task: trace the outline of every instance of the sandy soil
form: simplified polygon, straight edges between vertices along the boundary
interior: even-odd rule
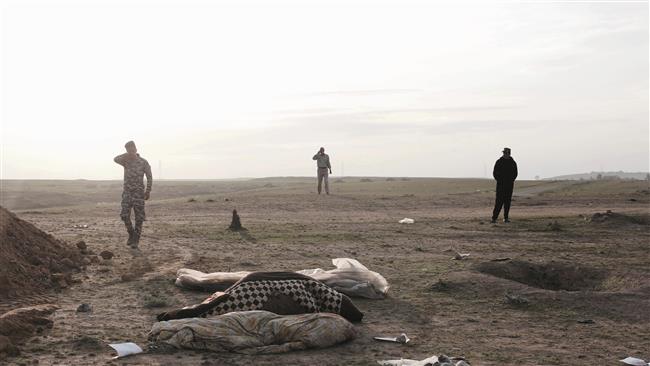
[[[26,305],[52,302],[61,308],[53,314],[54,328],[21,346],[21,356],[5,360],[15,364],[52,364],[269,365],[292,364],[357,365],[376,364],[376,360],[400,358],[422,359],[439,353],[465,357],[474,365],[567,365],[614,364],[624,356],[650,357],[650,272],[650,191],[647,182],[519,182],[516,186],[510,224],[489,224],[494,192],[493,183],[487,180],[372,178],[372,182],[360,182],[359,178],[332,179],[333,196],[316,196],[314,180],[297,178],[256,180],[237,182],[162,182],[154,185],[139,255],[126,248],[126,234],[119,217],[119,185],[114,182],[3,182],[3,205],[50,234],[73,243],[83,239],[91,251],[113,250],[115,258],[93,265],[75,276],[82,282],[60,292],[0,302],[0,312]],[[365,314],[357,340],[329,349],[263,356],[250,356],[180,350],[144,354],[113,362],[107,343],[132,341],[146,347],[146,336],[158,312],[202,301],[209,294],[180,290],[173,285],[175,270],[184,267],[205,271],[295,270],[318,267],[331,268],[330,259],[338,257],[352,257],[385,276],[391,285],[390,297],[384,300],[353,300]],[[374,335],[398,335],[404,331],[413,340],[406,346],[372,341]],[[241,234],[227,231],[233,208],[237,209],[248,232]],[[610,210],[623,215],[615,219],[590,223],[591,214]],[[525,298],[529,303],[520,305],[506,301],[506,294]],[[455,250],[472,254],[464,261],[451,260]],[[81,302],[93,305],[92,313],[76,313]],[[417,220],[414,225],[401,225],[396,222],[405,216]]]

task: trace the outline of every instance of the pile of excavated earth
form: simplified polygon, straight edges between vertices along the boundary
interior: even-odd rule
[[[18,217],[4,208],[0,206],[0,299],[6,301],[35,297],[69,286],[72,280],[72,274],[79,271],[89,260],[85,255],[85,243],[81,242],[75,247],[57,239]],[[0,315],[0,359],[18,354],[20,350],[14,345],[52,326],[52,321],[47,318],[57,307],[51,304],[41,304],[36,306],[14,309]]]

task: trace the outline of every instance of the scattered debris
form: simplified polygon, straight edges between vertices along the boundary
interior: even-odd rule
[[[577,320],[577,323],[584,324],[595,324],[595,321],[591,319],[580,319],[582,320]]]
[[[91,305],[86,303],[82,303],[81,306],[80,304],[76,310],[78,312],[92,312],[93,309]]]
[[[233,209],[233,214],[231,223],[229,227],[230,231],[235,231],[246,230],[242,225],[238,214],[236,209]]]
[[[84,229],[89,227],[89,225],[85,224],[75,224],[71,227],[73,228],[77,228]]]
[[[415,220],[410,218],[405,218],[401,220],[399,220],[400,225],[401,224],[414,224]]]
[[[604,213],[595,213],[589,218],[584,218],[592,223],[598,223],[603,224],[607,223],[622,224],[627,224],[648,225],[650,222],[650,218],[646,215],[638,217],[639,216],[632,216],[613,212],[610,210],[608,210]]]
[[[499,257],[501,258],[497,258],[490,260],[493,262],[498,262],[511,260],[511,258],[509,257]]]
[[[101,252],[100,255],[104,260],[110,260],[114,255],[111,251],[105,250]]]
[[[449,357],[445,355],[438,356],[434,355],[434,356],[421,360],[404,359],[394,360],[387,360],[377,361],[378,364],[386,366],[467,366],[471,365],[462,357]]]
[[[396,337],[373,337],[374,340],[381,341],[405,344],[409,343],[410,339],[404,332],[400,336]]]
[[[530,303],[529,300],[522,296],[517,294],[512,294],[506,293],[505,295],[506,301],[508,304],[518,306],[528,305]]]
[[[120,358],[135,354],[142,353],[143,349],[136,344],[131,342],[126,343],[110,344],[108,345],[117,352],[117,356],[112,358],[115,359]]]
[[[637,358],[633,357],[628,357],[619,361],[628,365],[637,366],[646,366],[650,365],[650,363],[647,363],[642,359]]]
[[[470,254],[469,253],[465,253],[455,252],[455,254],[453,258],[455,260],[462,260],[470,256]]]

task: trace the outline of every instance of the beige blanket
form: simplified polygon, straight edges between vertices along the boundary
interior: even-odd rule
[[[247,311],[243,312],[234,312],[207,319],[199,318],[179,319],[155,323],[149,335],[149,341],[166,343],[178,348],[252,354],[279,353],[310,348],[324,348],[353,339],[356,335],[353,325],[341,316],[330,313],[317,313],[281,316],[267,311]]]
[[[302,270],[297,272],[311,277],[324,283],[335,290],[352,297],[360,297],[374,299],[380,299],[385,298],[390,286],[384,277],[379,273],[371,271],[355,259],[347,258],[336,258],[331,261],[336,268],[328,270],[324,270],[319,268]],[[205,273],[195,270],[182,268],[177,271],[176,285],[183,288],[207,291],[223,291],[251,272],[221,272]]]

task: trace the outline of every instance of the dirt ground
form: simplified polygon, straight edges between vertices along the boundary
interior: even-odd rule
[[[12,300],[0,299],[0,313],[24,305],[51,303],[59,307],[52,317],[54,327],[20,346],[21,356],[3,360],[12,364],[69,365],[101,364],[204,365],[372,365],[378,360],[406,358],[421,359],[437,354],[466,357],[473,365],[610,365],[627,356],[650,359],[650,188],[647,181],[604,181],[578,182],[524,181],[516,184],[510,224],[489,224],[495,188],[490,180],[453,179],[347,178],[331,177],[332,196],[315,195],[315,179],[285,178],[239,181],[155,182],[141,243],[141,256],[126,248],[126,233],[119,217],[120,184],[116,182],[62,181],[2,181],[2,205],[46,232],[71,243],[84,240],[92,252],[111,250],[115,258],[88,266],[85,271],[75,275],[81,282],[67,289]],[[263,356],[251,356],[181,350],[142,354],[114,362],[108,343],[132,341],[146,347],[148,333],[158,312],[200,302],[209,294],[182,290],[173,285],[176,270],[183,267],[205,271],[262,271],[331,268],[331,258],[352,257],[383,275],[392,286],[385,300],[352,299],[365,314],[357,339],[333,348]],[[396,336],[403,332],[413,340],[407,345],[375,342],[373,336]],[[237,234],[227,230],[233,208],[238,211],[247,232]],[[75,312],[81,303],[91,304],[93,312]],[[452,260],[455,251],[471,254],[466,260]],[[412,225],[397,224],[405,216],[416,220]],[[591,216],[611,210],[610,215]]]

